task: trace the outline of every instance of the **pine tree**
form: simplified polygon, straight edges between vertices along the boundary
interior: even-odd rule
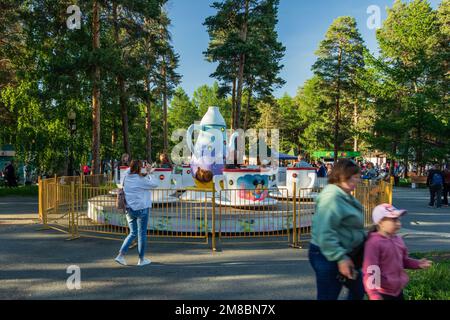
[[[373,93],[387,98],[377,100],[377,107],[383,110],[383,104],[390,103],[385,109],[401,124],[393,128],[388,119],[381,112],[377,124],[377,128],[383,128],[382,132],[390,131],[398,133],[393,136],[391,154],[395,157],[400,149],[406,162],[411,155],[414,161],[418,163],[420,174],[426,163],[444,158],[449,151],[448,146],[445,142],[446,133],[449,129],[448,124],[448,103],[445,98],[447,91],[441,85],[446,77],[445,60],[445,52],[448,52],[448,42],[444,48],[441,43],[443,35],[436,12],[431,7],[426,1],[416,0],[409,3],[396,1],[392,8],[388,10],[388,17],[377,34],[381,52],[378,62],[373,64],[374,76],[370,81],[379,89]],[[380,134],[379,140],[386,139],[390,135]]]
[[[206,19],[205,24],[211,39],[205,55],[210,62],[219,62],[216,71],[211,75],[221,82],[222,92],[227,93],[231,91],[232,99],[232,116],[231,127],[235,129],[240,127],[243,119],[242,114],[243,97],[246,85],[248,94],[247,109],[254,90],[261,95],[271,93],[273,87],[284,83],[277,75],[281,69],[280,62],[285,49],[277,40],[277,34],[275,30],[277,22],[277,14],[278,0],[226,0],[222,2],[214,2],[212,7],[217,10],[217,14]]]
[[[354,91],[358,89],[356,81],[357,74],[364,65],[363,53],[364,49],[363,41],[358,31],[355,19],[351,17],[340,17],[334,21],[327,32],[325,39],[321,42],[317,53],[318,59],[312,67],[313,72],[321,79],[323,94],[329,95],[331,100],[334,105],[334,143],[335,161],[337,161],[338,153],[342,143],[342,139],[340,136],[341,124],[344,117],[345,96],[351,96]]]

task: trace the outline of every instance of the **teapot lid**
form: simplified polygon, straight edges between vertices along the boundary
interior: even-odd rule
[[[226,123],[223,117],[220,112],[218,107],[209,107],[207,112],[203,118],[202,117],[201,125],[211,125],[226,126]]]

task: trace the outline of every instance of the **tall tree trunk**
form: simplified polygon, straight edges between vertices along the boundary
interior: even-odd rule
[[[168,110],[167,112],[168,107],[167,103],[168,98],[167,85],[167,74],[165,57],[163,57],[162,78],[163,76],[163,142],[164,140],[163,148],[163,152],[168,154]]]
[[[129,130],[127,104],[125,85],[125,81],[122,75],[120,73],[117,77],[117,81],[119,92],[119,102],[121,110],[122,126],[123,143],[124,151],[131,156],[131,152],[129,138]],[[113,11],[114,35],[116,47],[120,50],[120,44],[118,20],[118,11],[117,4],[115,1],[113,4]]]
[[[93,77],[92,100],[92,117],[93,121],[92,142],[92,160],[93,158],[92,173],[97,175],[100,171],[100,117],[101,113],[100,108],[100,75],[100,67],[97,61],[93,68]],[[93,5],[93,19],[92,23],[93,45],[93,52],[97,51],[100,47],[100,35],[99,6],[98,2],[94,0]]]
[[[244,52],[239,55],[239,71],[238,76],[237,95],[236,102],[235,125],[236,128],[240,128],[240,117],[242,102],[242,97],[244,77],[244,71],[246,56]],[[245,43],[247,40],[248,24],[249,4],[249,0],[245,0],[245,16],[243,25],[241,31],[241,40]]]
[[[233,129],[235,129],[235,119],[236,101],[236,85],[237,79],[235,78],[233,79],[232,90],[232,111],[230,128]]]
[[[407,142],[406,144],[404,158],[404,164],[405,168],[403,176],[403,178],[407,179],[408,177],[409,172],[408,168],[409,162],[409,143]]]
[[[146,102],[146,106],[145,110],[146,114],[145,124],[146,140],[146,158],[148,162],[152,162],[152,139],[151,132],[152,134],[151,118],[152,106],[151,97],[150,84],[147,78],[144,80],[146,88],[147,95]]]
[[[247,130],[249,114],[250,105],[251,101],[253,86],[253,82],[251,82],[249,88],[247,103],[246,108],[244,124],[244,131],[246,131]]]
[[[416,120],[417,127],[416,125],[417,135],[417,142],[416,157],[416,161],[418,165],[418,175],[423,175],[424,167],[423,154],[423,150],[422,129],[423,123],[422,118],[423,120],[422,111],[420,106],[417,102],[416,105],[416,116],[417,122]],[[414,88],[414,92],[417,98],[417,96],[419,91],[418,86],[416,81],[413,82]]]
[[[358,132],[357,127],[359,118],[358,113],[358,100],[357,98],[354,104],[354,113],[353,115],[355,132],[354,139],[354,151],[357,152],[359,148],[358,143],[358,135],[355,133]]]
[[[116,124],[114,120],[113,122],[113,126],[111,136],[111,142],[112,150],[115,150],[117,138],[117,133]]]
[[[122,125],[123,145],[125,152],[131,156],[131,151],[129,137],[129,123],[127,107],[127,103],[125,95],[126,95],[125,90],[125,83],[124,79],[120,76],[118,78],[120,101]]]
[[[389,175],[392,176],[394,175],[395,163],[395,159],[394,157],[397,152],[398,140],[397,136],[394,142],[393,141],[392,151],[393,157],[391,157],[389,169]]]
[[[335,113],[335,117],[334,138],[334,161],[336,164],[338,159],[339,143],[339,133],[340,111],[340,90],[341,80],[340,76],[341,74],[342,52],[342,48],[339,48],[338,65],[337,86],[336,108]]]
[[[236,104],[235,115],[235,128],[238,129],[240,128],[240,117],[242,101],[243,81],[244,70],[245,60],[245,54],[240,54],[239,72],[237,90]]]

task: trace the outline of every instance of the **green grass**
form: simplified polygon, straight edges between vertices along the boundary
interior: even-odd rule
[[[424,270],[408,270],[410,281],[404,291],[406,301],[407,300],[450,300],[450,252],[431,252],[429,253],[411,254],[411,257],[418,259],[426,258],[434,262],[431,268]]]
[[[14,188],[12,188],[0,187],[0,197],[11,196],[38,196],[38,186],[36,185],[33,185],[29,186],[21,186]]]

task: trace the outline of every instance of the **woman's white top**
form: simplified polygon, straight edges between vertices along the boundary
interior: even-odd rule
[[[150,175],[145,176],[147,177],[142,177],[137,174],[127,174],[124,178],[124,183],[123,187],[127,206],[128,207],[135,211],[151,208],[152,204],[152,196],[150,190],[158,187],[158,185]]]

